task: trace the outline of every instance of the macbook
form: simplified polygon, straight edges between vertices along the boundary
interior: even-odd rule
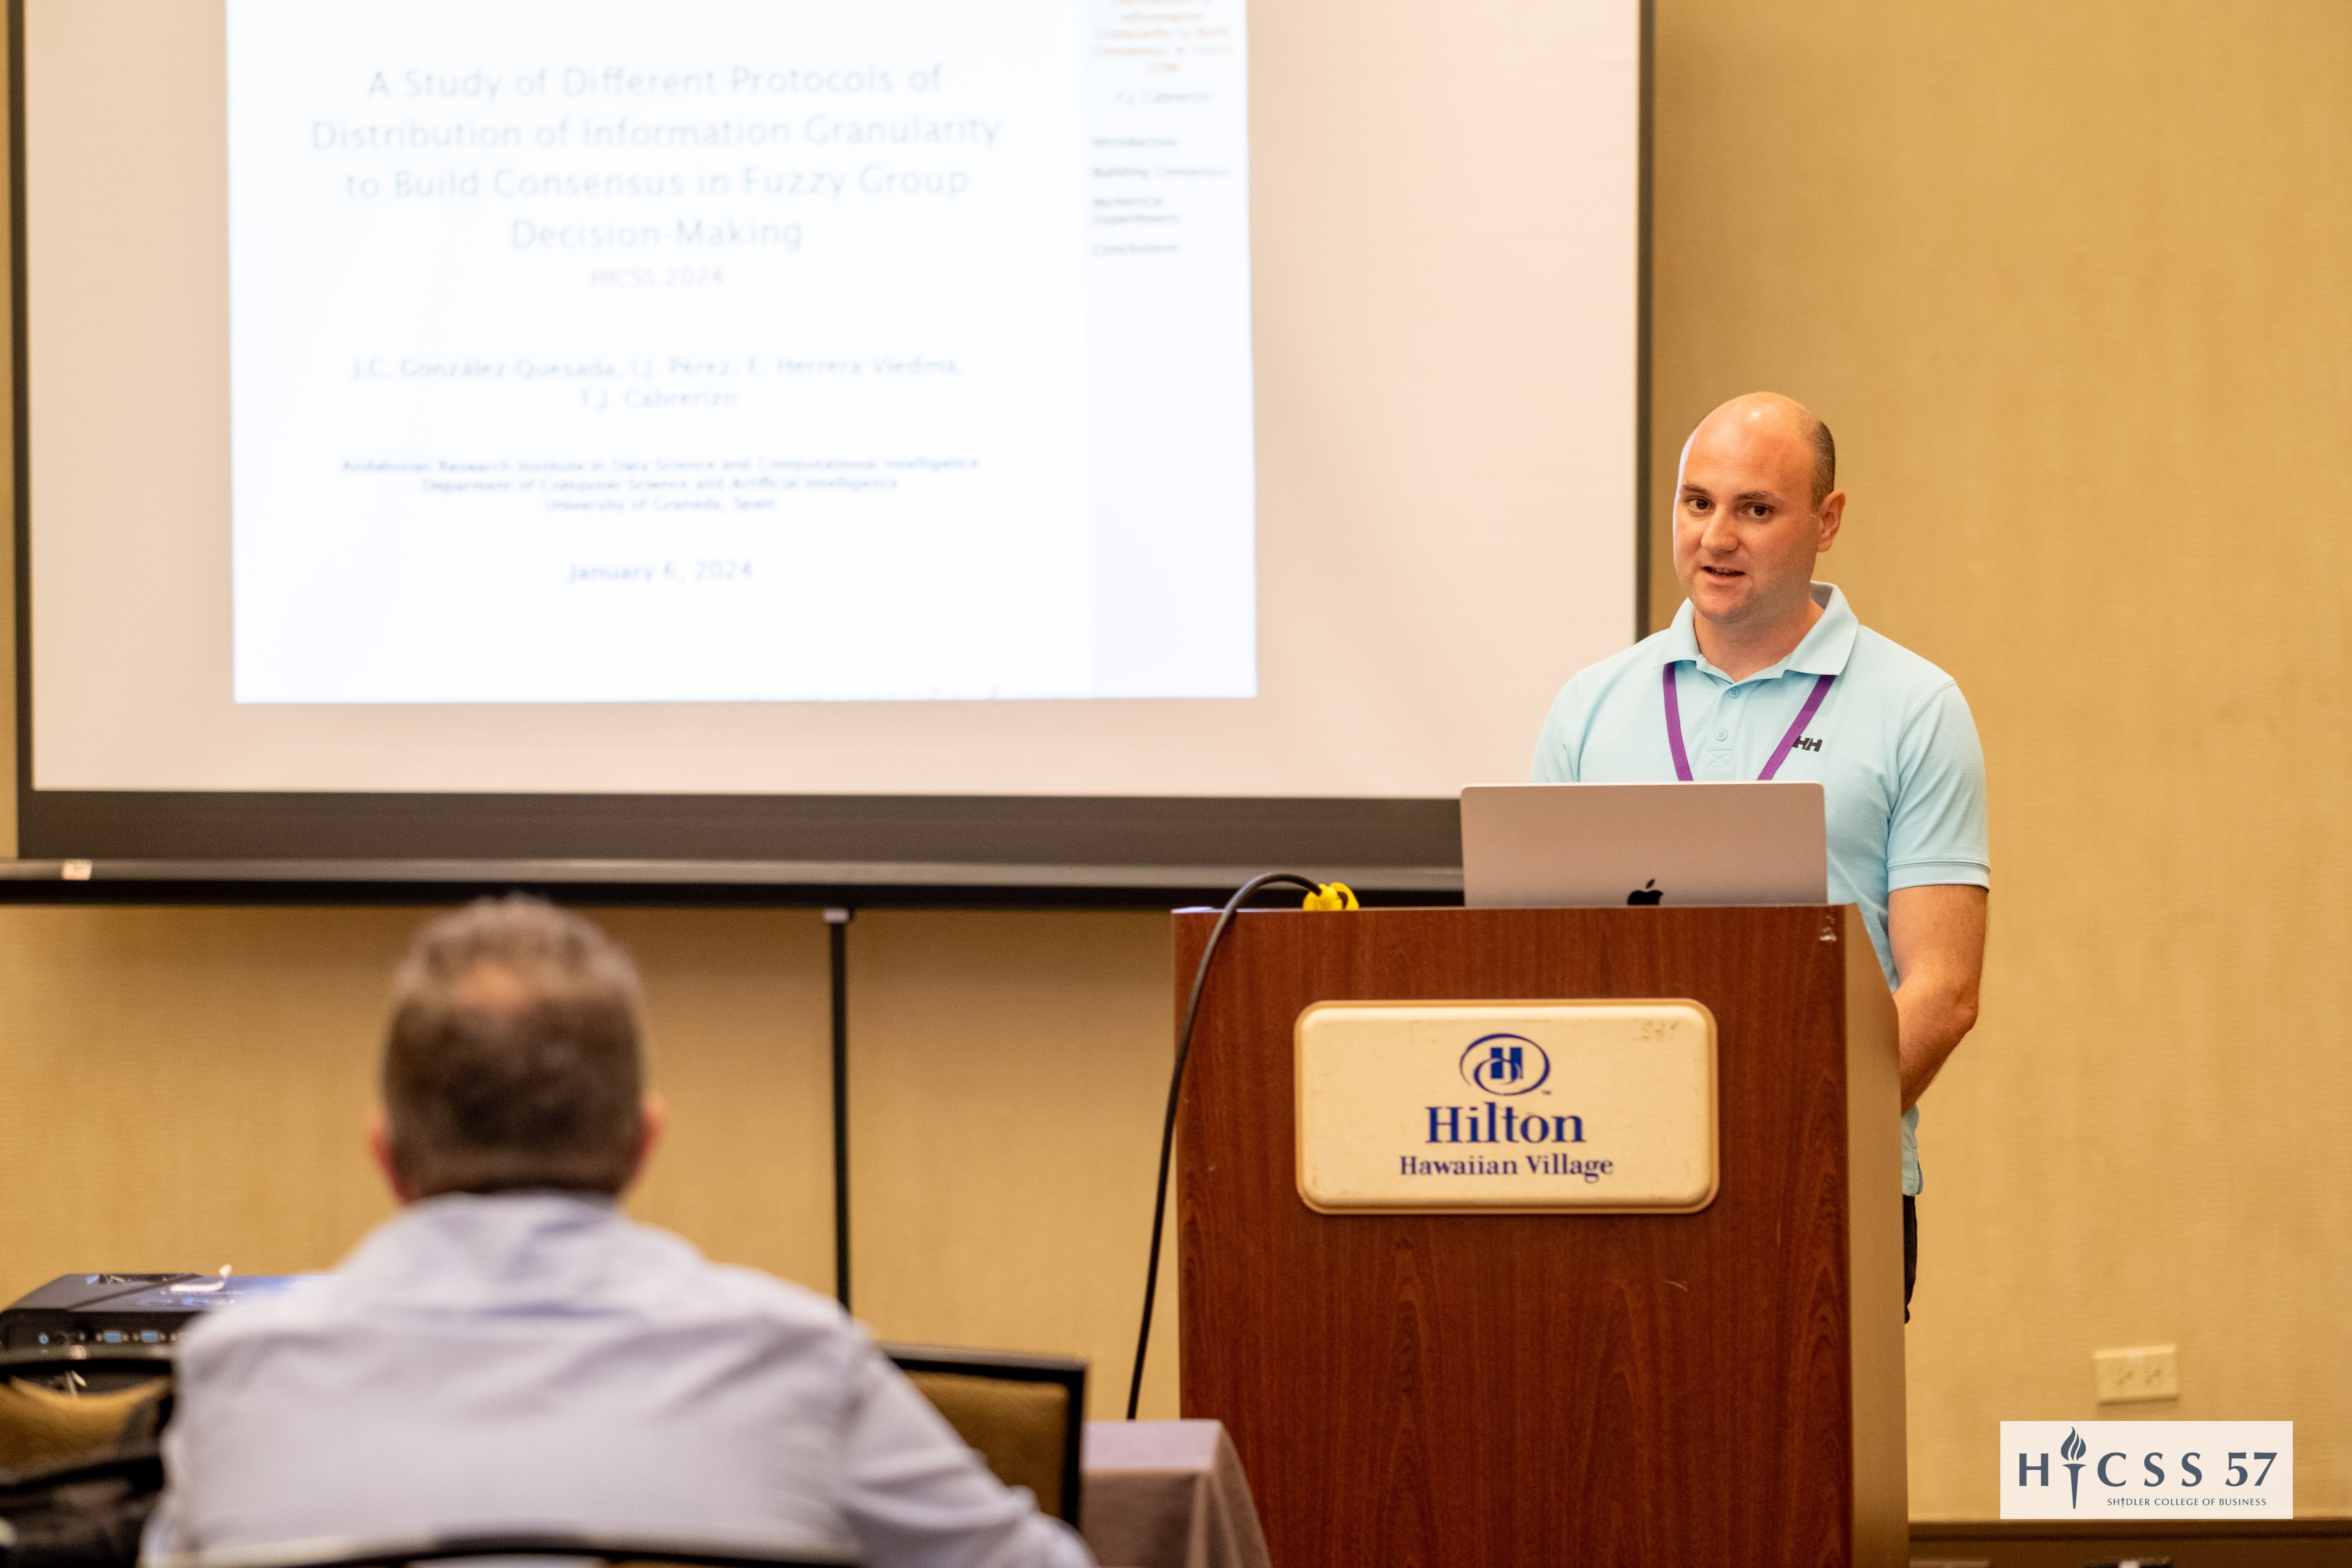
[[[1706,906],[1827,903],[1825,796],[1819,782],[1777,782],[1472,785],[1463,790],[1460,802],[1465,903],[1472,907]]]

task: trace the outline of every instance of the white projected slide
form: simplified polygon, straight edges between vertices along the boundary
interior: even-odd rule
[[[1157,86],[1149,57],[1087,46],[1120,8],[1110,0],[584,3],[581,0],[228,0],[226,17],[233,685],[238,704],[566,703],[1248,697],[1257,690],[1244,64],[1240,34],[1193,38],[1181,94]],[[1177,552],[1187,572],[1139,570]]]
[[[1449,797],[1466,782],[1519,778],[1559,683],[1635,634],[1642,8],[1636,0],[1475,0],[1421,8],[1234,0],[20,0],[28,722],[36,791]]]

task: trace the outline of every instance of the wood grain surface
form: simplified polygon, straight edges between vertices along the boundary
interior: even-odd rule
[[[1812,1565],[1852,1562],[1853,1446],[1849,1332],[1843,951],[1835,910],[1749,910],[1260,911],[1238,916],[1217,958],[1196,1037],[1181,1125],[1180,1212],[1182,1409],[1225,1422],[1245,1464],[1277,1568],[1349,1564]],[[1721,1193],[1695,1215],[1447,1216],[1321,1215],[1294,1191],[1292,1022],[1310,1002],[1349,999],[1534,999],[1690,996],[1710,1006],[1720,1023]],[[1175,928],[1179,1006],[1213,916],[1187,912]]]

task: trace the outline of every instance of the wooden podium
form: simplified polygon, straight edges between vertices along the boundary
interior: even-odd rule
[[[1182,1413],[1225,1422],[1247,1469],[1276,1568],[1534,1564],[1731,1568],[1856,1564],[1899,1568],[1907,1555],[1897,1058],[1894,1006],[1854,908],[1267,910],[1241,913],[1224,938],[1200,1016],[1181,1125],[1179,1223]],[[1719,1191],[1709,1207],[1686,1215],[1327,1215],[1309,1210],[1297,1193],[1293,1026],[1310,1003],[1349,1000],[1542,1000],[1690,997],[1717,1017]],[[1175,921],[1179,1012],[1214,912],[1185,911]]]

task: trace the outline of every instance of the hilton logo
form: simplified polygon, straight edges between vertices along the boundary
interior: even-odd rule
[[[1459,1063],[1462,1075],[1473,1089],[1498,1096],[1517,1096],[1533,1091],[1549,1079],[1550,1060],[1540,1046],[1520,1035],[1498,1033],[1481,1037],[1465,1048]]]
[[[1581,1116],[1527,1114],[1490,1098],[1481,1106],[1427,1106],[1427,1143],[1583,1143],[1586,1138]],[[1533,1039],[1513,1033],[1492,1033],[1476,1037],[1463,1052],[1457,1067],[1462,1077],[1475,1090],[1507,1099],[1531,1093],[1548,1082],[1551,1068],[1549,1055]],[[1558,1157],[1546,1156],[1538,1163],[1548,1173],[1582,1173],[1551,1169]],[[1516,1162],[1505,1162],[1516,1174]]]

